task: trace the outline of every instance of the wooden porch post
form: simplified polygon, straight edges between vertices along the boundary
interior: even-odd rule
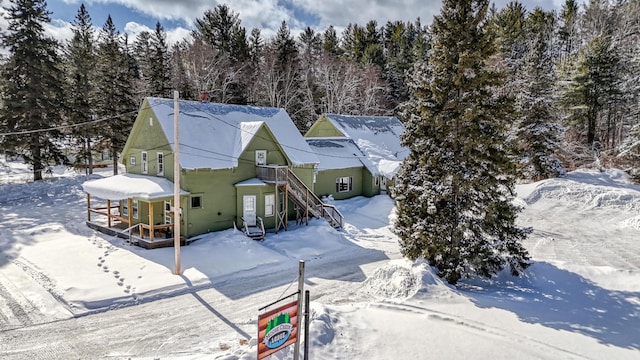
[[[111,207],[111,203],[109,199],[107,199],[107,205],[108,223],[108,227],[111,228],[111,213],[110,211]]]
[[[129,220],[128,226],[130,227],[132,226],[133,218],[132,197],[127,199],[128,203],[128,222]]]
[[[150,236],[150,241],[153,241],[154,237],[154,230],[153,209],[153,205],[152,201],[149,201],[149,206],[148,204],[149,210],[149,216]]]
[[[307,188],[306,192],[306,196],[305,213],[305,225],[308,225],[309,215],[309,189]]]
[[[87,218],[90,223],[91,219],[91,210],[90,199],[90,195],[91,194],[87,193]]]

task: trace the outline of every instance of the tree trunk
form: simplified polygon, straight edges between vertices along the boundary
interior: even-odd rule
[[[118,166],[117,151],[113,146],[111,149],[112,162],[113,166],[113,175],[118,175]]]
[[[88,174],[92,174],[93,173],[92,168],[93,170],[93,161],[91,145],[91,138],[87,135],[86,142],[86,154],[88,161],[87,160],[88,166]]]

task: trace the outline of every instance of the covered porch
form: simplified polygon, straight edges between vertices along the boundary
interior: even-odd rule
[[[82,186],[87,195],[87,226],[107,234],[127,239],[133,243],[146,248],[152,248],[173,246],[175,237],[174,233],[175,219],[174,221],[173,183],[165,178],[132,174],[123,174],[85,182]],[[181,231],[181,244],[185,243],[184,231]],[[189,195],[187,191],[181,190],[180,196]]]

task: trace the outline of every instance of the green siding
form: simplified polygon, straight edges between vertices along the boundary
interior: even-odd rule
[[[304,136],[307,137],[345,137],[345,135],[341,132],[322,114],[319,119],[315,122]]]
[[[157,154],[162,151],[164,159],[164,176],[173,182],[173,152],[169,143],[155,115],[145,99],[121,155],[121,161],[125,165],[127,173],[142,174],[141,167],[142,162],[141,157],[142,151],[147,151],[148,161],[148,175],[155,176],[158,174]],[[131,156],[135,158],[135,164],[130,163]]]
[[[263,217],[266,229],[275,227],[275,216],[265,217],[265,194],[275,194],[275,185],[259,186],[236,186],[237,183],[256,177],[255,150],[267,150],[267,165],[277,165],[292,166],[282,149],[266,126],[262,126],[239,158],[237,167],[230,169],[203,169],[189,170],[185,169],[181,170],[180,187],[192,194],[181,198],[181,206],[183,210],[183,225],[180,230],[183,236],[190,237],[209,232],[223,230],[242,225],[242,195],[256,195],[257,216]],[[148,176],[157,176],[157,152],[164,153],[164,177],[173,181],[173,153],[168,140],[147,101],[145,99],[121,156],[121,162],[125,165],[127,173],[142,174],[141,151],[146,151],[148,155]],[[307,186],[313,189],[314,163],[305,165],[291,169]],[[133,222],[149,223],[148,202],[139,201],[139,218]],[[163,209],[164,204],[162,200],[154,202],[154,223],[164,223]],[[191,196],[201,196],[201,208],[191,208]],[[290,202],[288,218],[293,220],[296,214]],[[130,163],[131,157],[135,157],[135,164]]]
[[[346,169],[336,169],[320,171],[318,172],[315,187],[315,193],[320,197],[332,195],[334,199],[338,200],[350,198],[356,196],[363,195],[363,176],[366,171],[362,168],[350,168]],[[336,179],[341,177],[352,177],[352,190],[347,192],[336,192]]]

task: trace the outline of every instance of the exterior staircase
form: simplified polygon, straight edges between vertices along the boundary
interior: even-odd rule
[[[276,184],[276,189],[282,192],[285,200],[283,210],[278,212],[278,218],[276,222],[276,233],[281,227],[286,229],[287,225],[287,199],[291,199],[298,209],[298,216],[308,220],[309,217],[322,218],[326,220],[332,227],[339,229],[343,227],[344,223],[344,216],[332,205],[323,203],[312,190],[307,187],[297,175],[286,166],[257,166],[257,177],[266,182]]]

